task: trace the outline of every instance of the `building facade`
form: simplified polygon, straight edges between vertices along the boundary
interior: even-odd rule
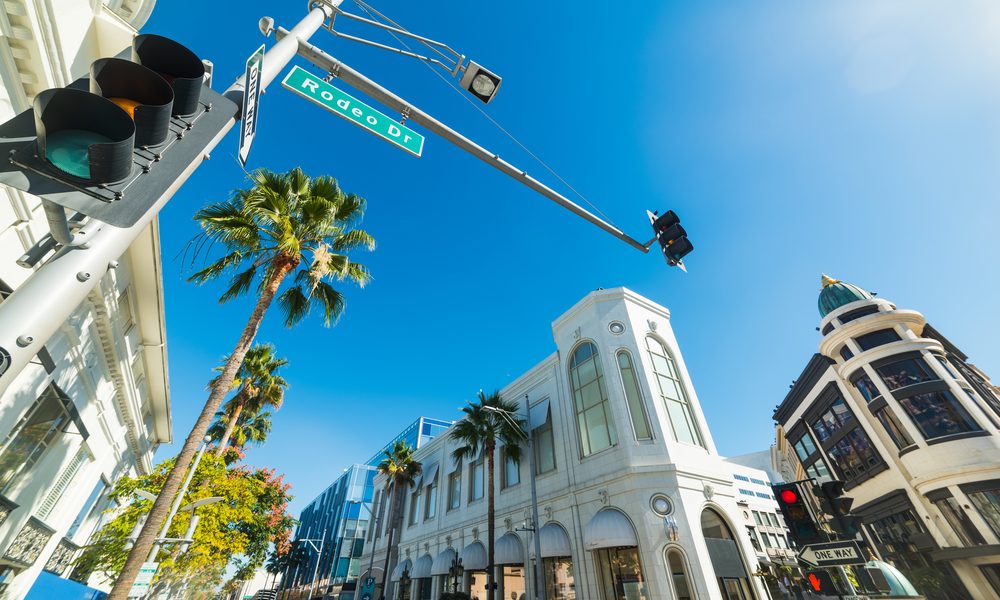
[[[537,533],[548,600],[687,599],[768,599],[759,576],[758,556],[746,531],[735,472],[766,481],[764,472],[731,464],[719,456],[672,330],[669,310],[624,288],[593,291],[552,324],[556,351],[502,390],[505,399],[531,405],[527,414],[521,410],[533,441],[540,523],[531,522],[528,460],[516,464],[497,451],[496,529],[495,560],[500,599],[533,597],[534,537]],[[485,598],[487,525],[484,456],[457,463],[451,456],[457,445],[446,432],[416,452],[424,473],[406,495],[398,565],[389,565],[387,598],[421,600],[436,598],[441,591],[458,588],[481,600]],[[385,530],[374,531],[363,560],[374,554],[375,565],[385,560],[388,534]]]
[[[855,503],[852,511],[864,521],[864,537],[882,558],[900,569],[920,588],[919,581],[936,578],[942,589],[936,596],[944,598],[1000,599],[1000,399],[987,377],[917,311],[903,309],[856,286],[825,277],[819,299],[821,340],[818,353],[813,356],[773,416],[808,477],[820,480],[841,479]]]
[[[107,493],[117,478],[149,471],[156,446],[172,439],[158,231],[154,223],[126,252],[39,353],[15,378],[0,399],[0,597],[21,599],[44,571],[46,577],[67,577],[75,554],[98,525],[109,502]],[[110,0],[103,2],[10,0],[0,7],[0,122],[30,108],[34,96],[43,89],[63,86],[86,73],[91,61],[125,50],[154,7],[152,0]],[[0,304],[53,253],[44,250],[40,261],[18,261],[24,255],[45,247],[49,229],[38,198],[0,186]]]
[[[342,475],[302,511],[294,539],[304,541],[296,542],[302,561],[289,570],[282,587],[289,590],[284,596],[290,598],[308,597],[312,593],[348,599],[353,597],[356,581],[362,566],[360,557],[373,513],[379,521],[381,502],[373,503],[373,499],[381,499],[382,489],[375,490],[374,481],[377,467],[384,457],[384,452],[400,440],[413,448],[420,448],[453,423],[421,416],[408,426],[365,464],[356,464],[346,469]]]

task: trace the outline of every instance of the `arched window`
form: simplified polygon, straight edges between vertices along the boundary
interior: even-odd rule
[[[660,341],[652,337],[646,337],[647,345],[654,371],[656,375],[661,398],[665,404],[674,437],[678,441],[696,445],[705,446],[703,442],[675,362],[668,350]]]
[[[701,517],[702,533],[705,539],[715,576],[723,598],[741,598],[747,600],[751,600],[755,598],[749,579],[748,570],[732,531],[721,515],[711,508],[704,508]],[[733,557],[738,557],[738,561],[734,561]]]
[[[631,419],[633,430],[636,440],[651,440],[652,436],[633,363],[631,356],[627,351],[622,350],[617,353],[617,360],[627,405]]]
[[[577,417],[582,456],[588,456],[617,444],[617,437],[615,431],[603,375],[596,346],[590,342],[584,342],[577,347],[571,358],[569,373]]]
[[[693,591],[689,583],[689,579],[682,554],[677,549],[672,549],[667,551],[667,561],[671,580],[674,592],[674,597],[678,600],[691,600],[694,598]]]

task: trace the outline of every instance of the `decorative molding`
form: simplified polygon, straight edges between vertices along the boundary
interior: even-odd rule
[[[651,332],[656,332],[657,328],[657,323],[654,321],[650,319],[651,320],[647,320],[647,324]]]
[[[608,495],[608,491],[605,489],[601,489],[597,491],[600,501],[603,505],[607,505],[609,500]]]
[[[79,546],[64,538],[60,542],[44,566],[44,570],[55,574],[62,577],[71,565],[75,555],[79,548]]]
[[[543,510],[544,513],[547,521],[551,521],[553,517],[553,510],[552,506],[545,506]]]
[[[581,329],[582,328],[578,327],[573,331],[572,335],[573,339],[580,339],[581,335]]]
[[[55,532],[35,518],[30,518],[22,528],[4,554],[2,559],[28,566],[32,565],[37,560],[45,546]]]
[[[714,487],[706,482],[703,488],[703,493],[706,499],[706,500],[710,500],[714,497],[715,491]]]

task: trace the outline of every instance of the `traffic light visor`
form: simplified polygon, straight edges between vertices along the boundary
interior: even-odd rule
[[[133,41],[133,61],[159,74],[173,88],[174,96],[172,113],[177,116],[186,116],[194,114],[198,108],[205,71],[204,65],[199,57],[186,47],[168,38],[152,34],[143,34],[135,37]]]
[[[680,222],[679,218],[674,211],[668,210],[667,212],[653,220],[653,228],[659,233],[665,231],[671,226],[679,224]]]
[[[174,96],[173,88],[160,75],[149,69],[133,62],[116,58],[107,58],[95,61],[91,67],[90,92],[107,98],[124,110],[134,121],[136,130],[135,141],[136,146],[157,146],[167,139]]]
[[[132,154],[134,149],[135,125],[127,113],[110,100],[82,90],[68,88],[44,90],[37,95],[33,103],[38,155],[60,172],[91,183],[110,183],[124,180],[132,172]]]

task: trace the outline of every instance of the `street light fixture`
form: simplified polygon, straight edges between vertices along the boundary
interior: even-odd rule
[[[452,592],[459,592],[459,579],[464,572],[464,568],[462,564],[462,558],[456,555],[456,557],[451,561],[451,565],[449,569],[449,575],[452,579]]]
[[[499,88],[502,81],[501,77],[483,67],[475,62],[470,60],[460,81],[460,85],[471,93],[483,102],[487,104],[494,98]]]

